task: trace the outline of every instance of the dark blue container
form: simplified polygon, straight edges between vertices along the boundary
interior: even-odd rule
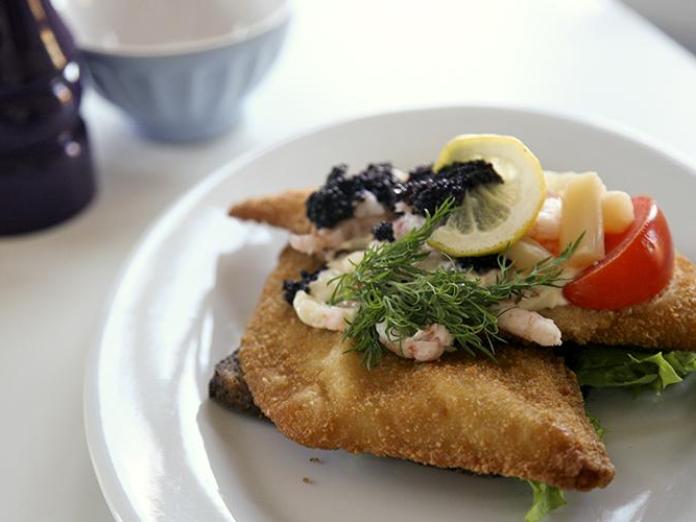
[[[79,115],[81,95],[80,71],[72,38],[48,0],[0,0],[0,235],[19,234],[47,227],[69,218],[86,206],[95,194],[95,184],[85,125]]]

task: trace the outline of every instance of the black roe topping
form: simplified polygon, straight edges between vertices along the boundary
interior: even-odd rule
[[[432,213],[450,196],[454,197],[456,205],[461,203],[467,191],[484,184],[495,183],[503,183],[503,180],[490,163],[482,160],[476,160],[467,162],[456,162],[442,168],[435,174],[430,166],[421,166],[413,170],[400,195],[400,200],[412,206],[414,212],[421,215]]]
[[[395,239],[392,223],[388,222],[381,222],[373,227],[372,232],[375,239],[379,241],[393,242]]]
[[[352,217],[356,205],[363,200],[363,191],[370,191],[386,209],[393,210],[399,191],[400,183],[393,173],[393,166],[389,163],[368,164],[366,169],[353,176],[347,176],[348,167],[344,164],[334,166],[327,178],[326,184],[309,196],[306,205],[307,218],[318,228],[332,228],[341,221]]]
[[[304,291],[309,293],[309,284],[317,279],[319,273],[327,267],[325,265],[315,270],[317,271],[310,272],[302,270],[300,273],[300,280],[284,280],[282,285],[284,298],[288,303],[292,305],[295,296],[298,291]]]
[[[498,258],[500,254],[493,254],[474,257],[461,257],[456,259],[457,264],[462,268],[467,269],[471,269],[476,272],[484,272],[493,269],[499,268]],[[504,264],[509,264],[509,261],[505,257]]]

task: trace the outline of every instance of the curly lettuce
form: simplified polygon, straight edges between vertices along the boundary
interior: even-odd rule
[[[525,522],[541,522],[549,513],[558,508],[567,504],[563,490],[539,481],[526,480],[532,490],[533,498],[532,505],[525,517]],[[600,439],[603,439],[605,431],[599,422],[598,418],[586,411],[587,417]]]
[[[689,374],[696,371],[696,352],[662,352],[652,353],[636,350],[626,350],[611,348],[583,348],[566,355],[566,363],[576,374],[580,385],[598,388],[620,387],[630,389],[637,393],[645,391],[662,392],[669,386],[680,382]],[[564,492],[560,489],[541,482],[527,480],[533,495],[532,505],[525,517],[525,522],[540,522],[552,511],[566,504]],[[588,412],[588,418],[601,440],[605,432],[598,419]]]
[[[605,428],[601,424],[598,418],[587,411],[586,410],[586,414],[590,423],[591,424],[600,440],[604,440]]]
[[[532,506],[525,516],[525,522],[539,522],[543,519],[552,511],[566,504],[564,493],[561,489],[554,487],[542,482],[528,480],[527,482],[532,489],[533,497],[533,501]]]
[[[669,386],[680,382],[689,374],[696,371],[696,352],[665,352],[649,353],[637,350],[623,350],[611,348],[586,348],[577,350],[567,358],[568,365],[576,374],[580,385],[598,388],[617,387],[628,388],[635,392],[649,391],[662,392]]]

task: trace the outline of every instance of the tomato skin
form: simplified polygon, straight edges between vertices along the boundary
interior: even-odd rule
[[[634,222],[624,234],[614,234],[605,238],[607,254],[602,260],[587,268],[563,288],[563,295],[572,304],[584,308],[616,310],[647,301],[658,294],[669,284],[674,270],[675,256],[671,234],[664,214],[650,197],[641,196],[632,198],[635,216]]]
[[[629,227],[629,230],[625,232],[616,234],[605,233],[604,243],[606,255],[609,255],[616,247],[620,245],[623,240],[627,237],[627,233],[630,231],[631,227]]]

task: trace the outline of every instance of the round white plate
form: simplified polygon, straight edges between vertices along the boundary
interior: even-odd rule
[[[251,196],[319,184],[334,163],[345,162],[358,169],[369,162],[389,160],[405,169],[433,160],[440,146],[455,134],[475,132],[510,133],[523,139],[550,170],[598,170],[609,187],[653,195],[666,211],[679,249],[696,260],[696,238],[693,233],[696,195],[695,172],[668,156],[622,134],[562,117],[525,111],[484,108],[445,108],[380,115],[324,129],[239,161],[220,170],[183,198],[151,229],[132,258],[117,289],[99,344],[90,355],[86,368],[85,405],[86,432],[93,460],[103,491],[116,517],[123,520],[209,521],[234,520],[239,522],[286,521],[521,521],[531,501],[527,486],[517,480],[477,477],[398,461],[308,449],[289,441],[266,422],[224,410],[207,399],[207,385],[215,364],[236,347],[261,287],[285,239],[284,233],[259,225],[243,224],[225,216],[231,202]],[[696,510],[692,476],[696,463],[695,383],[685,382],[659,397],[634,397],[624,392],[592,393],[588,407],[607,427],[606,443],[618,473],[609,488],[587,494],[568,493],[568,504],[552,520],[602,521],[657,520],[688,521]],[[309,462],[316,455],[323,463]]]

